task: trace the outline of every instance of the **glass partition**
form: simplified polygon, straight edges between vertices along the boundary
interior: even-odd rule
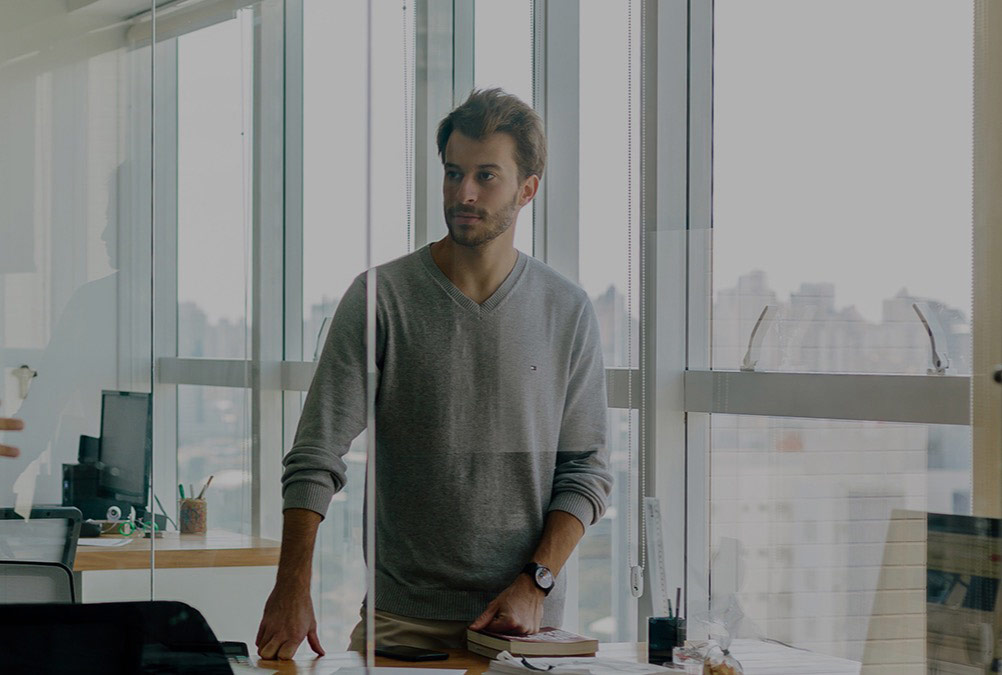
[[[693,569],[668,573],[711,583],[684,591],[744,614],[735,636],[787,643],[848,667],[887,661],[896,624],[941,657],[958,637],[950,628],[963,608],[985,625],[999,574],[976,566],[949,567],[949,544],[994,551],[997,525],[972,515],[971,427],[923,423],[688,412],[690,392],[657,392],[658,410],[641,410],[639,377],[660,387],[694,366],[792,373],[918,376],[971,376],[971,2],[806,3],[785,1],[688,3],[684,130],[655,142],[641,134],[641,104],[663,121],[674,94],[669,58],[645,65],[653,3],[581,3],[268,0],[237,2],[6,2],[0,14],[0,416],[23,419],[24,431],[0,431],[0,443],[20,447],[19,457],[0,457],[0,561],[26,557],[67,563],[78,601],[181,600],[200,610],[219,638],[254,644],[279,563],[283,507],[291,503],[323,516],[313,551],[310,595],[320,641],[334,662],[359,637],[362,602],[416,620],[443,620],[462,645],[467,624],[524,575],[552,511],[588,526],[547,599],[543,620],[607,643],[640,641],[648,600],[630,594],[631,567],[641,562],[641,452],[690,490],[663,514]],[[543,111],[552,134],[546,210],[524,205],[515,222],[514,253],[489,294],[463,278],[467,240],[485,220],[439,209],[459,200],[467,156],[454,145],[447,172],[435,154],[435,126],[465,96],[475,88],[499,87]],[[693,200],[647,217],[709,232],[673,231],[645,258],[639,185],[654,168]],[[657,278],[691,281],[684,290],[642,288],[641,262],[677,254],[678,271]],[[317,461],[304,486],[282,488],[294,447]],[[656,326],[684,325],[685,350],[639,322],[641,305],[659,313]],[[506,180],[502,165],[476,164],[477,189]],[[658,373],[640,371],[641,348],[661,347]],[[668,147],[687,149],[686,166],[657,167]],[[449,217],[452,233],[435,249],[423,239]],[[701,120],[699,96],[712,81],[712,107]],[[711,134],[706,176],[694,161]],[[641,94],[662,75],[656,106]],[[692,215],[712,202],[712,228]],[[365,559],[369,534],[383,558]],[[580,216],[559,218],[562,199]]]
[[[302,321],[303,329],[302,360],[318,364],[338,308],[355,279],[373,265],[382,264],[407,253],[413,248],[413,135],[406,127],[414,106],[408,95],[414,80],[414,4],[372,3],[371,32],[368,23],[368,2],[329,3],[322,0],[306,0],[303,4],[303,122]],[[351,631],[359,621],[366,585],[363,526],[368,435],[365,431],[353,441],[343,459],[347,468],[345,488],[334,496],[319,531],[314,558],[314,602],[321,643],[329,650],[339,651],[347,648]],[[331,68],[331,64],[365,64],[371,34],[372,46],[371,73],[365,67]],[[366,124],[371,125],[371,146],[366,146]],[[305,393],[297,400],[297,408],[305,404]],[[371,110],[367,102],[368,86],[371,90]]]
[[[280,79],[273,70],[281,61],[284,36],[283,2],[270,0],[233,7],[204,2],[180,3],[158,8],[156,22],[155,154],[156,230],[153,320],[158,377],[155,394],[154,492],[168,517],[154,549],[153,599],[183,601],[201,612],[219,639],[253,644],[263,606],[273,583],[279,552],[278,532],[268,529],[277,518],[269,462],[261,458],[261,447],[268,443],[272,459],[279,455],[268,407],[277,386],[262,374],[261,361],[281,359],[269,346],[276,322],[260,309],[272,303],[263,279],[272,273],[266,259],[277,247],[262,231],[281,233],[281,197],[275,198],[274,184],[281,185],[285,171],[274,155],[282,134]]]
[[[152,411],[151,259],[152,255],[151,186],[151,51],[149,41],[137,38],[126,19],[150,12],[153,2],[136,0],[100,11],[60,2],[4,3],[0,9],[0,203],[0,416],[23,419],[24,431],[0,432],[0,443],[20,448],[18,457],[0,457],[0,565],[24,559],[63,563],[72,573],[74,599],[86,602],[150,598],[150,543],[142,531],[153,526],[150,494]],[[18,582],[4,584],[4,602],[37,600],[16,595],[32,586]],[[7,581],[19,574],[4,567]],[[97,540],[97,529],[112,535]],[[81,520],[93,521],[81,531]],[[63,595],[49,599],[71,601]]]

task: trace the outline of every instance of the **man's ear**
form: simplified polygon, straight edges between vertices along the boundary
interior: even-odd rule
[[[540,179],[538,175],[530,175],[523,183],[521,189],[519,199],[519,205],[520,207],[524,206],[534,198],[538,190]]]

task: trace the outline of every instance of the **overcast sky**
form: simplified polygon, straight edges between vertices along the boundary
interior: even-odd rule
[[[761,268],[782,300],[802,282],[833,282],[838,305],[855,305],[867,319],[879,320],[880,302],[903,288],[967,310],[970,304],[971,210],[972,3],[952,0],[841,0],[835,3],[798,0],[717,0],[715,36],[714,181],[714,283],[717,288],[733,286],[740,274]],[[241,18],[182,38],[180,46],[180,299],[198,303],[214,319],[244,315],[250,152],[242,132],[249,132],[249,22]],[[304,127],[304,305],[339,295],[365,265],[364,174],[364,3],[306,0]],[[580,282],[592,296],[613,284],[625,292],[627,263],[626,132],[626,3],[581,0],[581,73]],[[373,242],[376,263],[406,252],[404,25],[400,3],[375,3]],[[476,85],[500,85],[528,99],[532,91],[528,1],[478,0]],[[531,224],[525,212],[518,226],[519,247],[530,252]]]

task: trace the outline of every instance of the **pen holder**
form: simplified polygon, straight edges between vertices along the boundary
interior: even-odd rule
[[[179,518],[180,530],[181,534],[205,534],[207,527],[207,503],[205,499],[189,498],[180,500]]]
[[[683,646],[686,638],[686,622],[684,618],[678,617],[649,617],[648,624],[648,663],[672,663],[672,651],[674,647]]]

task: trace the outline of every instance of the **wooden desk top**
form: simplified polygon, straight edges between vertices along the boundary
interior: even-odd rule
[[[348,664],[347,660],[356,658],[355,653],[335,652],[328,652],[326,656],[319,658],[307,656],[299,657],[292,661],[265,661],[254,656],[250,659],[263,673],[269,670],[276,671],[282,675],[300,674],[321,675],[332,673],[337,669]],[[442,649],[451,656],[446,660],[417,663],[399,661],[377,657],[375,663],[377,667],[449,669],[464,670],[466,675],[481,675],[488,667],[489,659],[461,649]],[[646,643],[600,643],[598,655],[608,658],[635,661],[642,659],[646,660]],[[248,643],[249,648],[253,651],[253,643]]]
[[[207,534],[182,534],[167,531],[162,538],[155,539],[155,564],[157,568],[192,568],[246,566],[278,566],[280,542],[230,532],[210,530]],[[141,536],[132,536],[128,544],[118,547],[109,548],[78,545],[73,568],[77,572],[102,570],[133,569],[149,569],[151,565],[150,540]]]
[[[862,666],[859,662],[754,639],[736,639],[731,646],[732,654],[738,659],[747,675],[775,675],[779,673],[802,675],[859,675]],[[317,659],[306,656],[292,661],[262,661],[253,656],[251,660],[260,668],[262,673],[278,671],[281,675],[296,674],[325,675],[342,666],[355,666],[357,662],[348,662],[348,658],[357,659],[357,655],[329,652],[327,656]],[[463,650],[442,650],[451,654],[448,660],[416,664],[377,658],[376,667],[463,669],[466,675],[482,675],[488,666],[488,659]],[[636,662],[647,661],[646,642],[632,643],[600,643],[598,655],[606,658]]]

